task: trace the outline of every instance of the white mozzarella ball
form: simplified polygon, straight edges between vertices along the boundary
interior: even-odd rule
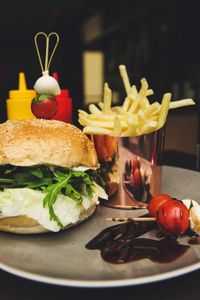
[[[196,233],[200,235],[200,207],[199,205],[197,206],[193,206],[189,211],[190,224],[190,228]]]
[[[191,207],[195,206],[198,206],[199,204],[195,201],[191,199],[184,199],[182,200],[181,200],[183,204],[187,207],[188,211]]]
[[[43,72],[43,76],[42,76],[35,82],[34,89],[38,94],[49,94],[55,96],[59,95],[61,92],[59,85],[56,79],[51,76],[48,75],[48,72]]]

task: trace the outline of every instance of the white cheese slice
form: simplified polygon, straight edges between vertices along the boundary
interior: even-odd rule
[[[83,172],[90,169],[90,168],[83,166],[79,166],[77,167],[73,167],[72,170],[75,171],[83,171]]]
[[[59,231],[60,229],[59,225],[54,221],[50,219],[48,207],[43,207],[43,200],[46,194],[38,190],[34,190],[27,188],[18,188],[8,189],[10,188],[0,191],[0,218],[10,217],[14,216],[25,215],[38,221],[38,223],[49,230],[54,231]],[[102,191],[103,189],[95,183],[93,186],[93,199],[89,198],[83,195],[83,199],[82,204],[78,205],[74,200],[69,197],[62,194],[59,194],[56,201],[53,206],[54,211],[63,225],[65,226],[72,223],[76,223],[78,221],[81,210],[81,205],[85,208],[86,209],[95,204],[98,204],[98,197],[105,198],[107,197],[106,193]]]

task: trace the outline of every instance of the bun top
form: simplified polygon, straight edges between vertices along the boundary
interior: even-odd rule
[[[82,131],[73,125],[59,121],[53,120],[33,119],[35,120],[10,120],[4,123],[0,124],[0,165],[10,164],[17,166],[23,166],[44,165],[57,166],[69,168],[83,166],[94,169],[98,168],[98,161],[94,145]]]

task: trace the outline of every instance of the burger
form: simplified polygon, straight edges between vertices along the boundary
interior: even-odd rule
[[[73,125],[59,121],[51,120],[34,119],[36,120],[10,120],[4,123],[0,124],[0,231],[12,232],[22,234],[28,234],[41,233],[51,231],[56,232],[78,224],[92,215],[96,207],[99,203],[99,198],[108,199],[103,187],[104,183],[100,174],[97,156],[94,145],[86,135],[79,129]]]

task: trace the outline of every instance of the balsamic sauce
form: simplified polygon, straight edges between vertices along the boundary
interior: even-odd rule
[[[189,239],[188,243],[194,245],[199,245],[200,243],[200,236],[192,236],[190,240]]]
[[[107,228],[102,231],[86,245],[87,249],[93,250],[97,249],[101,251],[101,255],[104,260],[108,262],[113,263],[119,264],[133,261],[137,261],[141,259],[148,258],[154,262],[165,263],[173,261],[184,254],[188,250],[189,246],[179,244],[175,238],[164,238],[160,240],[155,240],[147,238],[140,238],[138,237],[156,228],[155,222],[129,222],[113,226]]]
[[[191,238],[188,240],[188,244],[195,245],[199,245],[200,243],[200,236],[190,229],[188,229],[186,233],[187,233],[187,235]]]

